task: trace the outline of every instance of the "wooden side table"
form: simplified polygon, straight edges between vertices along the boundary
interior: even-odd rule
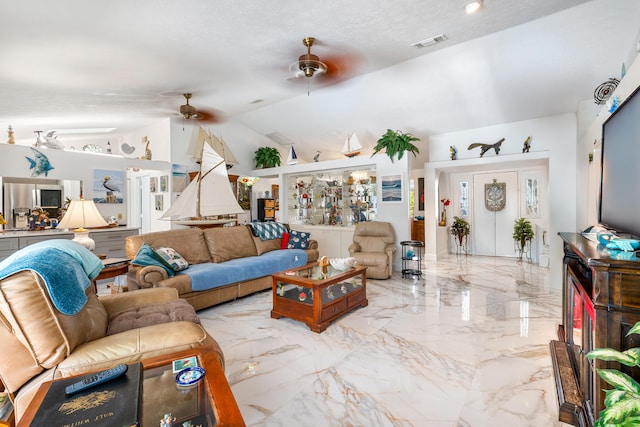
[[[98,275],[93,281],[94,289],[97,295],[97,281],[119,276],[127,274],[129,267],[131,261],[127,258],[108,258],[103,260],[102,261],[104,267]]]

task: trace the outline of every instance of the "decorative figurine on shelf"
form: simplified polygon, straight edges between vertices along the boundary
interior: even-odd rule
[[[493,148],[497,156],[500,153],[501,145],[505,140],[505,138],[500,139],[500,140],[493,144],[475,143],[473,143],[468,146],[468,150],[471,150],[479,147],[481,148],[480,153],[480,157],[484,157],[482,156],[488,151]]]
[[[176,422],[177,418],[170,413],[164,414],[164,418],[160,420],[160,427],[174,427],[174,423]]]
[[[0,213],[0,225],[6,225],[7,223],[7,222],[4,218],[1,212]],[[4,233],[4,227],[2,227],[2,233]]]
[[[528,153],[530,150],[531,144],[531,136],[528,136],[524,143],[522,151],[522,153]]]
[[[451,160],[456,160],[457,158],[457,151],[455,147],[451,146],[450,147],[450,156]]]
[[[7,144],[15,144],[15,138],[13,129],[11,125],[9,125],[8,130],[8,135],[9,139],[7,140]]]
[[[149,147],[150,141],[147,136],[144,136],[142,142],[144,145],[145,143],[145,153],[143,157],[141,158],[144,160],[152,160],[152,152]]]

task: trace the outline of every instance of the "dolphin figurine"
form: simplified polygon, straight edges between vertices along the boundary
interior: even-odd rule
[[[30,148],[34,153],[34,159],[29,157],[25,156],[30,164],[30,169],[34,169],[31,176],[34,177],[38,176],[44,173],[45,176],[48,176],[48,172],[54,168],[49,161],[46,155],[35,149],[30,147]]]

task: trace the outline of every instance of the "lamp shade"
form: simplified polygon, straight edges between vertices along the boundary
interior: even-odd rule
[[[98,227],[109,226],[105,219],[101,216],[94,202],[91,200],[80,199],[71,201],[63,217],[58,224],[58,228],[75,228]]]

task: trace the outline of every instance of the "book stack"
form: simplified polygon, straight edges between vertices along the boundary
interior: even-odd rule
[[[34,417],[31,427],[81,426],[104,427],[118,427],[139,426],[140,416],[142,381],[142,363],[129,364],[126,374],[78,393],[70,395],[65,395],[65,387],[93,375],[91,374],[55,381],[52,383]]]

